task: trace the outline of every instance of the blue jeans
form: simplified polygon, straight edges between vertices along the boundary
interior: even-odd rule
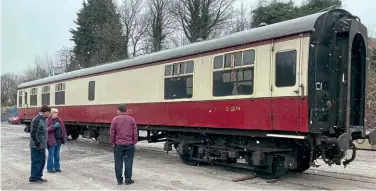
[[[113,149],[114,149],[115,168],[115,172],[116,178],[119,183],[123,181],[123,175],[122,177],[123,171],[123,163],[125,163],[125,172],[124,170],[125,181],[130,181],[132,177],[132,172],[133,162],[135,150],[135,146],[133,145],[115,145]]]
[[[60,140],[56,140],[57,145],[55,146],[50,146],[48,150],[48,154],[47,169],[49,171],[56,170],[60,170],[60,154],[61,142]]]
[[[29,181],[35,181],[41,179],[41,178],[43,175],[43,168],[44,170],[46,156],[45,155],[45,149],[43,149],[40,151],[37,150],[37,148],[30,148],[31,152],[31,177],[30,175]]]

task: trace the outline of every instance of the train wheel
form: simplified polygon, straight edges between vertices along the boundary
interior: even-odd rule
[[[31,126],[30,125],[26,125],[25,129],[24,127],[24,132],[29,133],[31,132]]]
[[[192,160],[190,156],[189,155],[179,154],[180,158],[184,164],[191,166],[195,166],[198,165],[198,161]]]
[[[304,150],[304,149],[300,149],[296,156],[296,157],[298,160],[298,162],[297,169],[290,170],[293,172],[297,172],[301,173],[309,169],[310,167],[310,152]]]
[[[284,165],[284,157],[282,156],[278,156],[278,155],[274,157],[272,165],[272,171],[271,173],[267,172],[256,172],[256,176],[262,179],[276,179],[282,176],[286,173],[286,169]]]
[[[79,137],[79,133],[76,131],[72,131],[71,134],[71,136],[73,140],[77,140]]]
[[[303,160],[298,164],[297,169],[290,170],[293,172],[297,172],[301,173],[309,169],[310,168],[310,164],[309,160]]]

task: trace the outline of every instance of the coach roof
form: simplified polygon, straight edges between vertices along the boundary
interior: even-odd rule
[[[319,17],[328,12],[325,11],[306,16],[269,25],[231,34],[226,36],[215,39],[197,42],[184,46],[172,49],[165,50],[149,54],[139,56],[134,58],[101,65],[89,68],[82,69],[45,78],[20,84],[17,88],[24,88],[69,79],[103,72],[115,70],[128,67],[146,64],[154,62],[176,58],[214,50],[237,45],[286,36],[314,30],[315,23]]]

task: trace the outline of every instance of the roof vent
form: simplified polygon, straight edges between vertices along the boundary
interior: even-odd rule
[[[259,27],[262,27],[267,25],[267,23],[263,22],[262,21],[259,25]]]

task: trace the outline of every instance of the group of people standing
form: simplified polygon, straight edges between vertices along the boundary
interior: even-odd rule
[[[32,120],[31,125],[30,139],[31,159],[31,175],[28,182],[43,183],[48,181],[42,178],[46,160],[46,156],[45,152],[47,148],[48,150],[47,171],[52,173],[57,172],[61,172],[60,165],[60,150],[61,144],[65,144],[67,140],[66,132],[64,124],[62,120],[58,116],[58,109],[51,109],[48,105],[43,105],[40,110],[39,114]]]
[[[61,145],[67,143],[67,135],[63,120],[58,117],[58,110],[45,105],[41,106],[39,114],[35,117],[33,119],[31,123],[30,141],[31,159],[31,175],[29,178],[29,182],[40,183],[44,183],[48,181],[42,178],[46,160],[46,148],[48,151],[47,168],[47,172],[51,173],[62,172],[60,166],[60,151]],[[125,165],[125,169],[124,173],[125,179],[125,184],[131,184],[135,182],[132,179],[132,169],[135,150],[135,145],[138,140],[138,132],[136,123],[134,118],[126,114],[126,105],[120,105],[117,110],[118,116],[114,117],[111,123],[110,132],[110,142],[113,146],[115,163],[115,173],[118,185],[123,184],[123,162]]]

